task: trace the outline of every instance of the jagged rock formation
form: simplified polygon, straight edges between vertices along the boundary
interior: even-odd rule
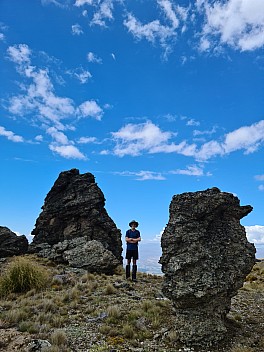
[[[8,228],[0,226],[0,258],[10,257],[16,255],[21,255],[26,253],[28,249],[28,241],[25,235],[19,236],[18,236]]]
[[[81,267],[90,271],[112,273],[115,268],[122,263],[122,251],[121,234],[105,209],[105,199],[103,193],[95,182],[94,176],[90,173],[80,174],[78,169],[73,169],[61,173],[50,191],[47,195],[42,209],[43,209],[36,222],[35,228],[32,232],[34,238],[29,250],[32,253],[36,252],[41,256],[46,257],[60,263],[67,263],[72,266]]]
[[[231,299],[243,285],[244,279],[255,263],[255,247],[247,241],[245,230],[239,221],[254,209],[250,206],[241,206],[238,198],[229,193],[222,192],[217,188],[212,188],[204,191],[175,195],[171,201],[169,222],[163,232],[161,241],[162,249],[162,256],[160,261],[164,275],[163,294],[172,300],[175,308],[175,328],[178,334],[179,340],[187,345],[210,346],[224,338],[226,331],[226,315],[230,309]]]

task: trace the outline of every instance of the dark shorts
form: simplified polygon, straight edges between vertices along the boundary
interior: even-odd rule
[[[127,250],[126,253],[126,259],[129,259],[129,261],[132,257],[134,260],[138,260],[139,256],[138,253],[138,248],[134,250]]]

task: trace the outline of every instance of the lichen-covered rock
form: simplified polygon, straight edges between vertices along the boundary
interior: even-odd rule
[[[122,263],[122,250],[121,233],[113,221],[109,216],[105,208],[105,199],[103,193],[95,182],[94,176],[90,173],[80,174],[78,169],[73,169],[61,173],[46,197],[42,209],[43,209],[36,222],[35,228],[32,232],[34,238],[29,250],[31,253],[35,253],[61,263],[66,263],[75,266],[87,268],[93,268],[92,271],[111,273],[113,269]],[[102,267],[102,261],[98,259],[102,254],[104,258],[108,256],[109,262]],[[97,256],[98,260],[97,266],[93,263],[92,256]],[[96,241],[97,246],[93,245]]]
[[[160,261],[164,275],[163,294],[172,300],[175,308],[175,328],[178,333],[180,341],[187,344],[209,346],[223,339],[226,332],[225,319],[231,304],[231,299],[243,285],[245,277],[251,270],[255,262],[255,247],[247,241],[244,227],[240,223],[240,219],[252,211],[252,206],[241,206],[238,198],[229,193],[221,192],[217,187],[205,191],[186,193],[174,196],[170,205],[170,214],[169,221],[161,237],[162,255]]]
[[[25,235],[19,236],[12,232],[9,228],[0,226],[0,258],[10,257],[16,255],[21,255],[26,253],[28,249],[28,241]]]

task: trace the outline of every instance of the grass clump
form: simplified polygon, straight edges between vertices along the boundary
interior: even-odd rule
[[[67,346],[67,336],[64,330],[57,330],[53,332],[51,336],[51,340],[52,344],[56,345],[57,346]]]
[[[48,281],[48,272],[44,268],[39,265],[35,263],[34,264],[29,260],[25,258],[21,257],[17,257],[14,261],[9,264],[6,271],[3,275],[0,280],[0,295],[5,296],[11,293],[24,293],[33,290],[39,290],[43,288],[47,285]]]

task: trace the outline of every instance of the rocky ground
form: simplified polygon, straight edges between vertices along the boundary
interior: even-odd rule
[[[177,327],[174,323],[174,312],[171,302],[164,298],[161,291],[162,277],[158,276],[139,273],[137,282],[125,281],[123,269],[112,276],[91,274],[80,270],[72,269],[62,266],[55,266],[50,262],[31,256],[27,256],[34,265],[42,265],[49,273],[50,277],[49,284],[46,289],[40,292],[33,290],[23,294],[10,294],[0,300],[0,352],[7,352],[19,351],[23,352],[40,351],[32,347],[32,341],[37,339],[48,341],[47,352],[70,352],[98,351],[107,352],[130,351],[139,352],[155,351],[159,352],[202,351],[199,347],[195,349],[187,346],[181,346],[177,341]],[[220,346],[211,346],[206,352],[264,352],[264,261],[256,264],[248,277],[243,287],[232,301],[232,308],[228,316],[228,332],[226,341]],[[4,262],[0,267],[2,273],[7,269],[8,263]]]

